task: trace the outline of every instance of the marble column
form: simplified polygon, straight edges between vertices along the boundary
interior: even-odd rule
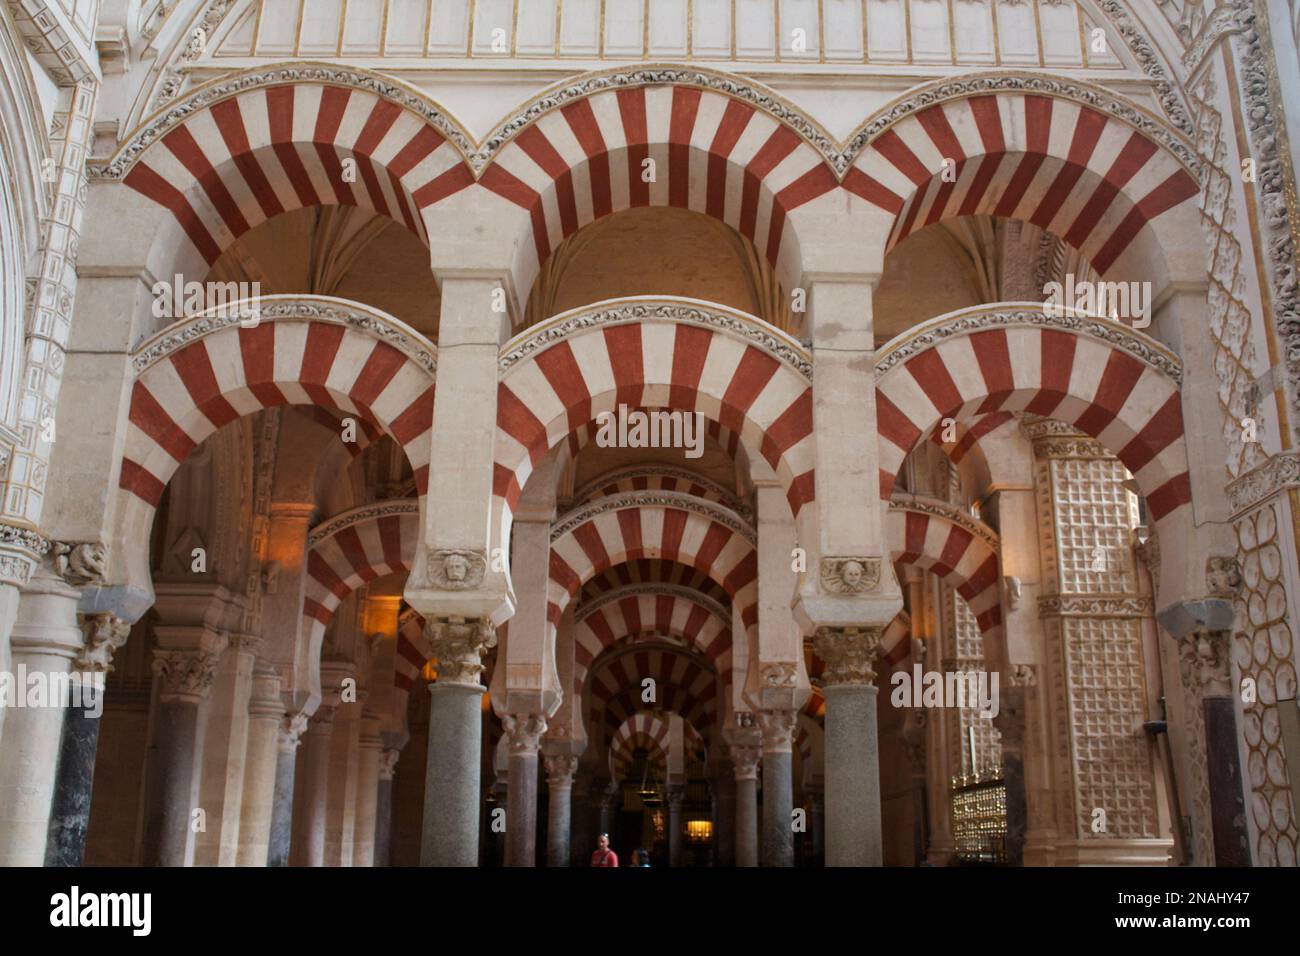
[[[248,708],[248,722],[244,771],[244,786],[240,817],[239,844],[235,862],[239,866],[263,867],[268,865],[279,757],[278,742],[280,725],[285,715],[285,708],[280,696],[281,679],[277,668],[264,661],[258,661],[254,668]]]
[[[506,866],[531,867],[535,865],[538,767],[541,736],[545,733],[547,725],[546,718],[536,714],[514,715],[507,714],[502,719],[509,742],[509,790],[507,812],[507,847]]]
[[[355,692],[348,694],[343,692],[344,680],[356,681],[353,664],[328,661],[322,664],[322,687],[337,688],[338,700],[331,732],[329,764],[326,788],[326,812],[324,866],[343,867],[351,865],[358,786],[358,768],[360,719],[363,705]]]
[[[758,771],[761,754],[760,748],[756,743],[752,745],[744,744],[733,744],[730,749],[735,770],[736,789],[735,802],[735,858],[737,867],[755,867],[759,865],[758,851],[757,786]]]
[[[794,865],[793,812],[793,767],[792,748],[796,716],[793,710],[766,710],[758,712],[757,717],[762,733],[763,791],[763,866],[789,867]]]
[[[927,767],[926,738],[927,712],[920,708],[911,708],[905,714],[899,736],[911,770],[913,830],[913,855],[914,865],[921,865],[926,859],[928,839],[926,781]],[[914,652],[913,659],[919,662],[921,657]]]
[[[296,767],[296,755],[308,721],[306,715],[300,713],[282,718],[277,729],[275,775],[266,863],[267,867],[284,867],[289,865],[292,844]]]
[[[379,775],[383,742],[379,732],[379,717],[363,714],[361,735],[359,741],[359,757],[352,865],[356,867],[375,867],[376,832],[377,828]]]
[[[1023,865],[1025,841],[1028,828],[1028,805],[1026,797],[1025,764],[1026,717],[1027,713],[1026,688],[1013,686],[1000,691],[999,713],[993,719],[994,726],[999,732],[1003,763],[1002,769],[1006,800],[1006,832],[1005,845],[1006,863],[1016,866]]]
[[[0,749],[0,866],[42,866],[44,861],[66,711],[75,708],[102,709],[102,697],[74,680],[73,666],[85,642],[75,614],[80,592],[46,569],[36,572],[24,591],[11,635],[13,689],[17,705],[9,708],[4,745]]]
[[[599,833],[609,835],[612,828],[614,817],[615,797],[614,793],[607,791],[601,795],[599,806]]]
[[[389,867],[391,863],[392,813],[395,768],[400,757],[400,751],[393,748],[383,749],[379,759],[375,822],[374,849],[374,867]]]
[[[146,866],[187,866],[193,864],[194,832],[202,818],[198,804],[199,768],[202,763],[206,698],[214,682],[226,639],[209,631],[203,634],[196,646],[155,649],[153,663],[156,693],[151,746],[147,770],[147,798],[142,860]]]
[[[49,542],[33,530],[0,522],[0,674],[13,672],[10,647],[11,632],[16,619],[21,596],[21,589],[27,586],[43,555],[48,552]],[[13,708],[0,705],[0,744],[3,744],[3,731],[6,713]]]
[[[430,685],[431,703],[421,857],[422,866],[473,866],[477,864],[482,732],[481,704],[485,689],[480,683],[482,651],[495,645],[495,634],[486,620],[432,619],[426,625],[428,642],[437,664],[438,679]]]
[[[570,753],[546,754],[544,759],[548,788],[547,867],[569,867],[571,856],[572,798],[574,776],[578,763],[578,758]]]
[[[812,840],[812,848],[815,866],[824,866],[825,856],[824,827],[824,792],[820,790],[814,790],[809,793],[810,811],[809,829]]]
[[[667,817],[668,835],[669,863],[670,868],[684,866],[683,841],[685,791],[680,788],[672,788],[667,794],[667,803],[668,813]]]
[[[823,677],[823,691],[826,701],[825,736],[826,866],[882,866],[881,811],[875,661],[881,635],[881,628],[821,627],[814,637],[814,649],[826,665]]]
[[[303,757],[294,794],[294,821],[291,859],[294,866],[321,867],[325,865],[325,847],[327,823],[329,778],[335,707],[327,703],[322,703],[308,724],[303,740]]]
[[[102,706],[88,710],[84,707],[69,707],[65,715],[54,796],[50,814],[44,865],[78,867],[83,864],[86,834],[89,823],[97,747],[102,715]],[[130,624],[110,614],[102,613],[83,619],[85,644],[74,668],[84,685],[91,684],[102,698],[113,654],[125,644],[130,632]]]
[[[730,759],[721,759],[713,780],[713,842],[715,865],[722,867],[733,867],[735,862],[736,780],[733,766]]]

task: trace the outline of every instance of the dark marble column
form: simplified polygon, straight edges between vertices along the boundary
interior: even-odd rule
[[[1002,772],[1006,798],[1006,836],[1005,847],[1006,863],[1015,866],[1023,865],[1025,841],[1028,823],[1028,814],[1024,764],[1024,751],[1026,728],[1026,689],[1021,686],[1002,690],[998,715],[993,719],[995,728],[1000,732],[1003,763]]]
[[[82,620],[87,645],[74,666],[84,686],[93,687],[98,699],[97,706],[90,710],[84,707],[69,707],[65,714],[45,855],[45,867],[83,865],[86,834],[89,822],[98,738],[104,700],[104,686],[113,653],[125,643],[131,629],[128,623],[110,614],[99,614]]]
[[[289,865],[293,828],[293,814],[297,751],[308,722],[306,715],[298,714],[282,719],[277,738],[277,760],[272,809],[272,815],[268,843],[267,867],[284,867]]]
[[[824,866],[825,849],[824,842],[824,793],[820,790],[814,790],[809,793],[810,811],[809,829],[812,839],[813,857],[814,865],[819,867]]]
[[[796,714],[791,710],[762,710],[757,716],[762,732],[763,792],[762,851],[764,867],[791,867],[794,862],[792,749]]]
[[[730,748],[734,765],[736,786],[735,795],[735,866],[740,867],[755,867],[759,865],[757,778],[761,752],[756,743],[752,745],[734,744]]]
[[[682,866],[685,862],[682,848],[684,819],[682,811],[685,799],[685,790],[674,787],[667,795],[668,813],[667,825],[668,829],[669,867],[675,867]]]
[[[383,751],[380,758],[378,790],[376,812],[374,862],[375,867],[391,867],[392,818],[392,808],[395,768],[400,757],[400,750],[389,748]]]
[[[507,816],[507,846],[506,865],[514,867],[535,867],[538,782],[538,761],[541,737],[547,726],[545,717],[533,714],[525,715],[505,715],[503,722],[509,741],[509,786]]]
[[[548,787],[547,867],[569,867],[571,858],[573,776],[578,764],[578,757],[568,753],[546,754],[544,758]]]
[[[735,865],[736,778],[731,760],[726,758],[720,760],[713,783],[714,803],[713,833],[715,865],[721,867],[731,867]]]

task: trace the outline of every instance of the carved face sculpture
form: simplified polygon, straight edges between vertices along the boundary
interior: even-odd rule
[[[859,562],[851,560],[846,562],[842,565],[841,572],[842,580],[849,589],[856,589],[861,586],[865,571],[863,565]]]
[[[464,581],[468,572],[468,561],[462,555],[452,554],[446,557],[444,561],[444,567],[445,573],[449,581],[458,582]]]

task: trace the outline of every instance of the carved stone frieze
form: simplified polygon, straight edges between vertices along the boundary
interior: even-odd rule
[[[719,504],[682,493],[663,491],[641,491],[615,494],[582,505],[560,517],[552,527],[551,538],[552,544],[573,529],[598,515],[629,508],[668,507],[701,515],[719,523],[742,536],[751,544],[757,544],[757,532],[733,512]]]
[[[406,515],[419,515],[419,501],[414,499],[387,501],[350,510],[327,520],[312,528],[308,536],[307,545],[309,549],[337,533],[348,528],[384,517]]]
[[[1273,455],[1260,465],[1231,482],[1227,487],[1227,493],[1234,515],[1238,515],[1262,503],[1276,494],[1287,489],[1300,487],[1300,452],[1288,451]]]
[[[1136,595],[1094,596],[1089,595],[1043,595],[1038,600],[1039,617],[1129,618],[1138,617],[1151,617],[1154,612],[1154,605],[1150,596]]]

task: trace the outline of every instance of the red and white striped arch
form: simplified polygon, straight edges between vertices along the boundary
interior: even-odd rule
[[[611,737],[609,746],[611,775],[614,780],[625,780],[634,761],[634,751],[642,747],[651,753],[650,758],[660,764],[666,773],[668,756],[670,749],[670,723],[653,713],[639,713],[623,722]],[[703,746],[699,733],[690,723],[683,721],[683,746],[689,752]]]
[[[938,427],[933,429],[929,440],[939,446],[954,465],[958,465],[976,447],[982,438],[1015,419],[1015,414],[1011,412],[996,412],[964,422],[954,423],[953,441],[949,442],[944,441],[945,429]]]
[[[718,503],[741,515],[747,507],[731,491],[708,478],[687,469],[664,466],[635,465],[606,472],[574,491],[573,500],[581,503],[616,494],[638,491],[670,491],[689,495]]]
[[[753,533],[737,517],[714,504],[665,492],[648,499],[639,494],[621,495],[595,502],[561,518],[552,537],[548,589],[548,626],[552,635],[569,602],[590,578],[623,562],[652,558],[669,560],[696,568],[721,585],[740,610],[741,622],[747,629],[757,624],[757,555]]]
[[[311,79],[314,69],[309,65],[294,71],[255,69],[200,87],[129,137],[109,168],[122,161],[125,184],[173,213],[177,240],[190,246],[208,266],[237,238],[268,219],[302,207],[351,204],[394,219],[427,243],[423,209],[472,184],[475,178],[449,135],[468,143],[452,120],[415,90],[399,89],[393,80],[350,68],[322,67],[328,78]],[[428,116],[410,106],[419,100]]]
[[[1133,474],[1156,521],[1167,519],[1190,503],[1190,485],[1182,415],[1178,359],[1160,345],[1111,321],[1046,317],[1041,306],[980,306],[933,319],[887,344],[877,355],[877,418],[881,458],[880,493],[888,500],[903,461],[916,442],[946,418],[960,420],[995,412],[1026,412],[1062,421],[1090,435],[1111,450]]]
[[[906,115],[872,138],[845,178],[844,187],[894,216],[888,245],[890,249],[916,230],[943,219],[969,215],[991,215],[1031,222],[1059,236],[1084,254],[1101,274],[1108,270],[1147,224],[1200,192],[1196,178],[1168,151],[1126,122],[1066,98],[1009,91],[947,100]],[[945,182],[945,159],[950,171]]]
[[[1001,636],[1002,616],[1000,597],[1000,560],[996,538],[990,530],[967,518],[945,503],[923,499],[913,502],[908,499],[897,499],[891,503],[886,523],[886,539],[894,561],[930,571],[955,589],[967,601],[986,640]]]
[[[406,702],[410,692],[418,683],[422,670],[433,654],[425,637],[425,622],[422,616],[412,609],[402,615],[398,627],[394,673],[394,685],[398,695],[397,710],[399,714],[405,714]]]
[[[625,638],[648,634],[678,638],[701,653],[720,674],[730,670],[732,640],[730,615],[702,596],[694,597],[681,588],[666,589],[659,593],[649,593],[645,587],[628,587],[610,593],[589,609],[579,608],[574,627],[575,649],[574,687],[576,695],[582,695],[587,671],[603,651]]]
[[[549,449],[604,412],[617,413],[618,407],[660,407],[700,413],[739,433],[746,444],[763,455],[781,479],[794,514],[813,498],[815,453],[812,432],[811,361],[799,343],[760,319],[713,304],[686,299],[642,297],[608,302],[567,313],[508,342],[502,350],[493,486],[500,546],[508,554],[510,516],[531,471]],[[722,320],[712,325],[706,313]]]
[[[899,612],[887,626],[882,634],[878,655],[881,666],[877,669],[887,674],[893,671],[906,668],[912,657],[910,622],[910,616],[906,610]]]
[[[646,558],[620,564],[596,575],[582,587],[579,599],[581,605],[610,591],[637,584],[660,584],[675,585],[697,591],[724,606],[729,606],[731,599],[724,588],[705,573],[689,566],[672,561]]]
[[[219,427],[266,408],[283,405],[317,405],[355,416],[374,423],[403,446],[422,496],[427,486],[434,389],[433,348],[420,335],[396,320],[367,307],[321,297],[267,296],[261,321],[254,329],[230,325],[207,332],[203,316],[174,326],[141,345],[132,356],[137,375],[133,385],[119,479],[119,525],[122,541],[136,541],[147,549],[147,537],[137,530],[148,527],[168,481],[189,454]],[[147,557],[132,564],[130,575],[148,580]],[[349,323],[347,316],[362,316],[372,327]],[[408,345],[406,352],[389,341]],[[380,337],[375,328],[394,337]],[[338,320],[322,318],[327,311]]]
[[[325,521],[309,534],[303,611],[304,631],[310,635],[312,649],[321,646],[326,628],[341,601],[358,588],[385,575],[408,572],[415,555],[420,532],[418,500],[384,502],[362,506]]]
[[[479,179],[481,184],[530,213],[532,254],[524,266],[524,289],[563,239],[601,217],[636,206],[672,206],[706,214],[724,222],[751,241],[773,265],[784,288],[796,286],[800,272],[798,239],[787,218],[793,210],[838,186],[837,176],[825,160],[794,128],[753,105],[714,91],[683,84],[637,85],[628,83],[566,102],[528,122],[498,151]],[[642,174],[653,160],[653,182]]]
[[[655,709],[678,714],[703,732],[715,725],[720,697],[718,676],[697,657],[686,651],[651,645],[621,653],[600,663],[591,675],[589,702],[592,712],[603,711],[607,735],[614,733],[621,723],[648,707],[643,698],[643,679],[650,678],[655,680]]]

